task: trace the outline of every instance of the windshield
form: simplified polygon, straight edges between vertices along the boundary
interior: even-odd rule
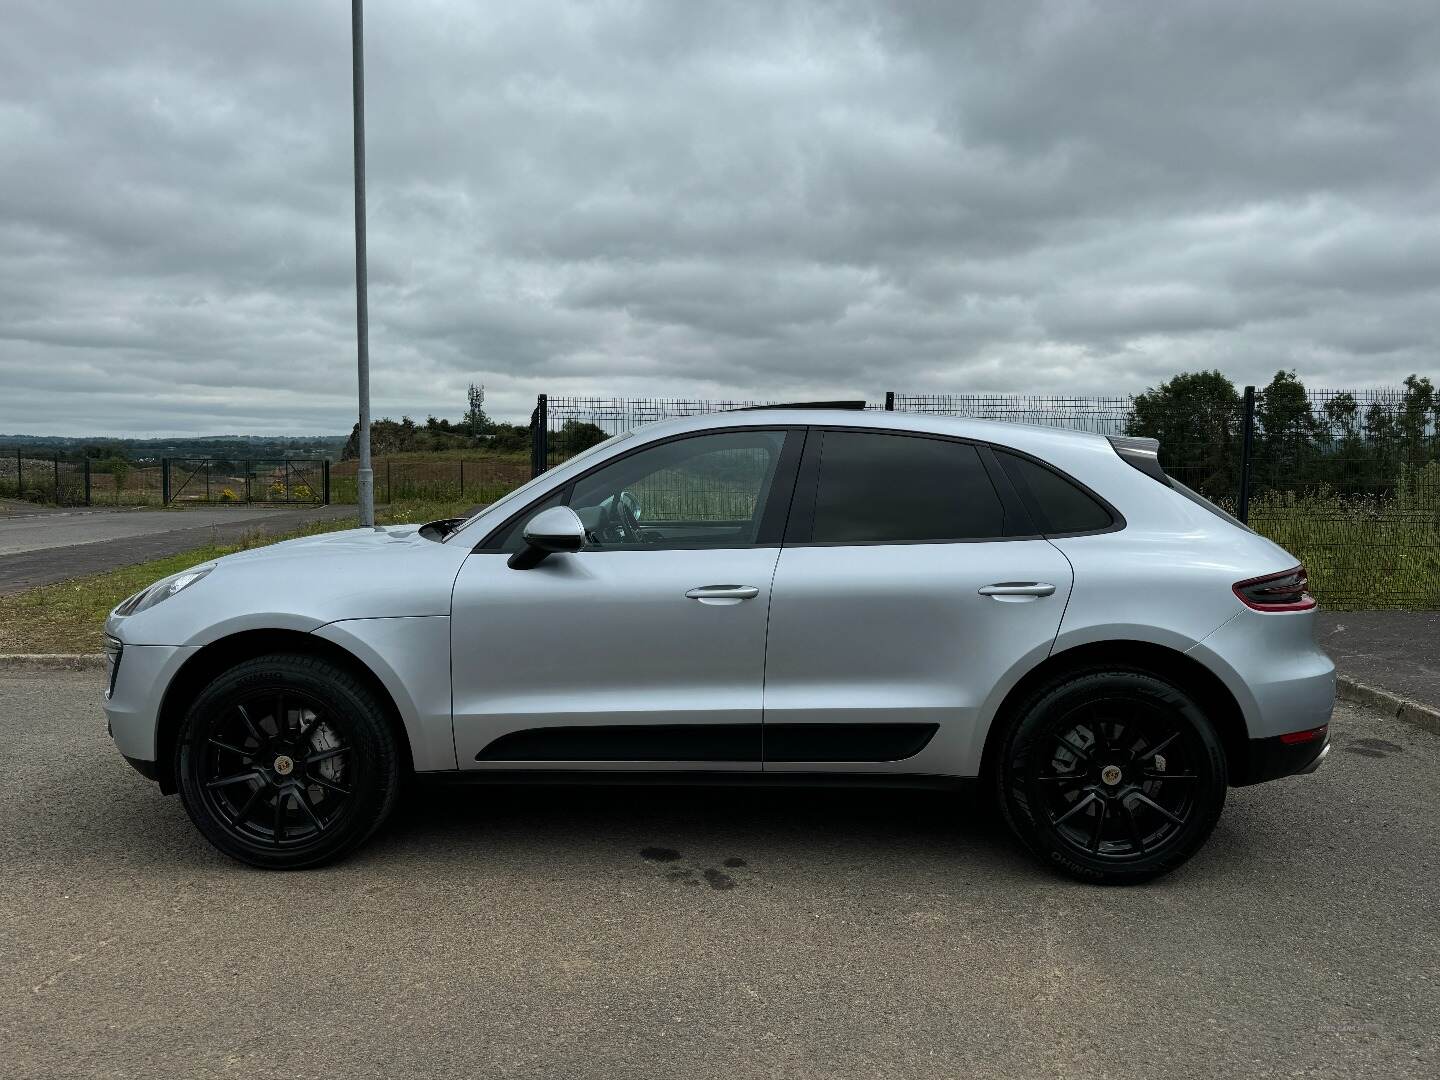
[[[477,511],[446,536],[442,542],[447,542],[456,535],[466,530],[477,518],[493,509],[512,503],[537,486],[540,482],[571,471],[572,467],[631,437],[634,432],[628,431],[611,437],[580,452],[559,465],[542,473]]]

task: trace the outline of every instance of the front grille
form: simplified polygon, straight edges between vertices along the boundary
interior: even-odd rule
[[[106,636],[104,650],[108,667],[108,680],[105,695],[107,700],[111,698],[113,694],[123,653],[123,643],[114,637]]]

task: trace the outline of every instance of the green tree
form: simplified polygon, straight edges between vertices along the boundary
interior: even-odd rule
[[[1294,371],[1279,370],[1257,396],[1256,419],[1260,432],[1253,469],[1254,474],[1264,483],[1279,487],[1295,487],[1324,481],[1317,441],[1322,429],[1312,409],[1306,389]]]
[[[562,460],[570,457],[604,440],[608,437],[600,427],[592,423],[573,420],[567,420],[558,431],[553,433],[550,440],[549,452]]]
[[[1327,398],[1322,407],[1322,434],[1329,438],[1330,450],[1326,458],[1327,465],[1326,474],[1330,483],[1342,492],[1355,493],[1364,490],[1369,453],[1363,434],[1362,419],[1355,394],[1341,391]]]
[[[1401,411],[1399,396],[1392,390],[1382,390],[1375,394],[1366,408],[1363,425],[1365,440],[1365,486],[1367,490],[1382,494],[1389,491],[1399,476],[1401,457],[1401,442],[1398,419]]]
[[[1411,374],[1403,381],[1404,391],[1401,400],[1398,421],[1399,433],[1403,446],[1404,460],[1409,470],[1417,470],[1423,467],[1431,457],[1431,443],[1434,439],[1427,434],[1431,429],[1431,414],[1440,419],[1435,391],[1430,379]]]
[[[1182,373],[1136,397],[1126,430],[1131,434],[1159,439],[1161,464],[1179,480],[1209,495],[1233,499],[1238,486],[1239,464],[1240,398],[1232,382],[1219,370]]]

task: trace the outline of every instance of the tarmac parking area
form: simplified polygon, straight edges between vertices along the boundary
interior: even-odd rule
[[[899,791],[424,787],[409,795],[396,819],[355,858],[320,872],[273,874],[240,867],[207,847],[178,804],[130,771],[105,738],[98,672],[0,673],[8,777],[0,789],[0,1041],[8,1076],[545,1077],[1435,1076],[1440,1070],[1440,737],[1343,703],[1334,716],[1335,750],[1319,773],[1234,792],[1211,843],[1179,873],[1145,887],[1106,890],[1062,880],[1021,854],[979,796]]]

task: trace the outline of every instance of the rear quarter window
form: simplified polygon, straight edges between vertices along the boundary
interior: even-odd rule
[[[1039,518],[1039,526],[1045,534],[1100,532],[1114,527],[1115,519],[1109,510],[1077,484],[1057,471],[1030,459],[996,448],[995,453],[1009,479]]]

